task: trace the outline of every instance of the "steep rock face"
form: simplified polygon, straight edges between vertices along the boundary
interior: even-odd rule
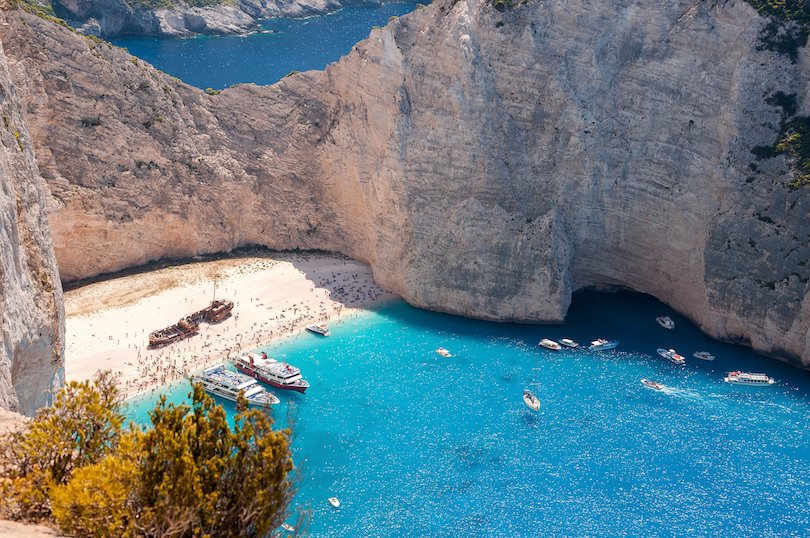
[[[784,156],[754,164],[751,147],[773,144],[782,111],[765,100],[778,91],[797,95],[801,114],[808,113],[807,56],[803,50],[798,64],[756,46],[764,21],[746,2],[700,3],[530,1],[502,13],[483,0],[438,1],[375,31],[349,55],[323,72],[299,74],[270,87],[246,85],[210,97],[142,64],[134,65],[127,55],[24,15],[2,34],[26,108],[41,170],[59,206],[50,219],[63,279],[70,280],[170,256],[183,256],[255,243],[275,248],[320,248],[340,251],[371,263],[377,280],[415,305],[484,319],[561,322],[575,290],[629,288],[657,296],[719,339],[746,342],[760,352],[810,365],[808,279],[808,190],[787,187],[795,174]]]
[[[87,35],[91,34],[107,38],[122,35],[142,35],[166,37],[187,37],[195,35],[239,35],[255,29],[260,18],[283,17],[299,18],[332,12],[351,5],[379,5],[380,0],[238,0],[232,5],[225,3],[200,7],[193,7],[182,2],[176,2],[173,7],[144,10],[132,9],[124,0],[52,0],[54,10],[80,33]]]
[[[34,158],[34,146],[29,134],[16,89],[10,78],[4,54],[0,46],[0,110],[3,122],[0,126],[0,343],[0,407],[32,416],[38,407],[50,404],[51,392],[61,387],[64,377],[64,313],[61,284],[49,233],[45,205],[48,189],[39,175]],[[6,28],[4,19],[0,18],[0,27]]]

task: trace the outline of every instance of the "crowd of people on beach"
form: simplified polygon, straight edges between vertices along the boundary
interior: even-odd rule
[[[125,364],[136,369],[127,373],[122,370],[115,372],[119,380],[119,388],[127,397],[150,390],[154,391],[160,386],[188,376],[192,372],[256,347],[280,337],[302,331],[307,324],[327,322],[335,315],[340,315],[344,309],[361,309],[371,303],[394,297],[392,293],[384,290],[375,284],[368,273],[361,275],[330,271],[330,275],[318,278],[317,285],[310,289],[311,298],[300,300],[272,315],[272,309],[267,298],[249,296],[247,306],[241,301],[236,302],[233,314],[218,324],[206,325],[199,334],[187,340],[173,343],[157,350],[134,345],[135,358]],[[269,309],[267,321],[255,322],[240,332],[235,332],[239,325],[239,309],[246,307]]]

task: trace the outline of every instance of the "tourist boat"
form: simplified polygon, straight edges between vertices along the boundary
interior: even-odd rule
[[[441,347],[440,347],[434,351],[436,352],[436,353],[442,356],[447,358],[451,357],[451,353],[447,350]]]
[[[724,382],[737,385],[754,386],[769,386],[775,383],[774,379],[770,378],[766,374],[758,373],[736,372],[731,372],[724,378]]]
[[[322,324],[312,324],[306,325],[306,329],[312,332],[319,334],[323,336],[330,336],[331,334],[326,324],[320,323]]]
[[[300,373],[300,369],[267,357],[265,352],[260,355],[256,353],[248,353],[237,358],[235,362],[236,369],[251,377],[280,389],[291,390],[304,393],[309,386],[308,382],[303,379]]]
[[[539,411],[540,406],[540,402],[536,396],[528,389],[524,389],[523,394],[523,398],[525,406],[531,410],[536,413]]]
[[[662,384],[652,381],[645,379],[641,379],[641,383],[650,388],[657,390],[662,390],[663,386]]]
[[[275,395],[267,391],[254,379],[244,374],[226,370],[222,363],[205,369],[201,375],[192,377],[192,381],[198,381],[208,393],[236,402],[240,392],[244,391],[244,395],[250,405],[267,408],[280,402]]]
[[[340,504],[338,499],[335,497],[330,497],[328,500],[331,505],[335,508],[338,508]]]
[[[579,346],[579,344],[570,339],[565,338],[560,340],[560,344],[561,344],[566,347],[571,348],[575,348]]]
[[[673,320],[668,316],[660,316],[656,318],[656,320],[662,327],[672,330],[674,328],[675,324]]]
[[[599,351],[612,349],[618,346],[620,342],[618,341],[610,341],[603,339],[598,339],[591,342],[591,345],[589,346],[589,350],[594,351]]]
[[[539,346],[540,345],[548,349],[557,351],[561,350],[561,345],[558,343],[552,340],[548,339],[544,339],[539,342]]]
[[[283,529],[288,532],[292,532],[294,531],[294,527],[288,523],[285,522],[281,524],[282,529]]]
[[[685,365],[685,358],[682,356],[676,353],[677,352],[673,349],[666,350],[662,348],[658,348],[657,352],[661,357],[670,362],[677,365]]]
[[[708,361],[713,361],[716,357],[705,351],[694,352],[693,357],[703,360]]]

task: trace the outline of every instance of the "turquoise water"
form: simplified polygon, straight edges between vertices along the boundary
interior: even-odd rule
[[[400,16],[415,10],[416,3],[392,3],[374,7],[359,6],[346,8],[332,14],[301,19],[268,19],[261,22],[261,27],[269,33],[255,33],[241,37],[198,37],[186,39],[167,39],[136,37],[127,37],[110,40],[115,45],[127,48],[131,54],[143,59],[163,71],[191,85],[201,88],[221,89],[239,83],[273,84],[292,71],[321,70],[350,52],[354,44],[367,38],[373,26],[384,26],[391,16]]]
[[[275,391],[283,401],[275,416],[297,413],[296,462],[304,465],[304,483],[296,501],[313,509],[312,535],[320,537],[643,536],[807,536],[810,521],[810,373],[755,354],[745,348],[711,341],[685,320],[651,297],[627,292],[609,295],[586,292],[575,297],[566,325],[546,326],[488,323],[419,310],[397,301],[330,325],[333,336],[324,338],[308,333],[263,349],[299,367],[312,386],[305,395]],[[551,352],[536,345],[541,338],[570,338],[585,344],[598,337],[622,340],[617,350],[596,353],[582,349]],[[733,387],[722,383],[722,374],[735,369],[768,373],[780,383],[772,388]],[[535,416],[523,406],[521,393],[532,381],[536,363],[541,412]],[[656,357],[657,347],[673,347],[688,359],[681,369]],[[142,421],[156,398],[152,395],[132,408],[135,419]],[[673,332],[659,327],[654,318],[667,313],[677,322]],[[663,383],[668,388],[659,392],[641,386],[642,377]],[[718,356],[714,362],[702,362],[690,356],[701,349]],[[167,392],[177,402],[189,389],[179,384]],[[445,359],[433,351],[441,345],[454,355]],[[326,503],[332,495],[342,502],[336,511]]]

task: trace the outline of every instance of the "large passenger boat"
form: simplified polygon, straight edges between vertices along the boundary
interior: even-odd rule
[[[234,365],[240,372],[279,389],[291,390],[304,393],[310,384],[302,378],[299,368],[291,366],[285,362],[281,362],[269,358],[264,352],[260,355],[256,353],[248,353],[237,358]]]
[[[665,350],[667,349],[659,348],[658,347],[657,352],[662,358],[672,363],[680,366],[685,365],[685,361],[684,357],[680,355],[673,349]]]
[[[756,386],[769,386],[775,383],[774,379],[762,373],[754,373],[740,372],[734,371],[736,372],[731,372],[724,378],[724,382],[737,385]]]
[[[242,390],[249,404],[261,407],[268,408],[281,402],[276,396],[262,387],[256,380],[244,374],[226,370],[222,363],[205,369],[201,375],[192,376],[192,381],[199,381],[207,393],[236,402],[239,394]]]

